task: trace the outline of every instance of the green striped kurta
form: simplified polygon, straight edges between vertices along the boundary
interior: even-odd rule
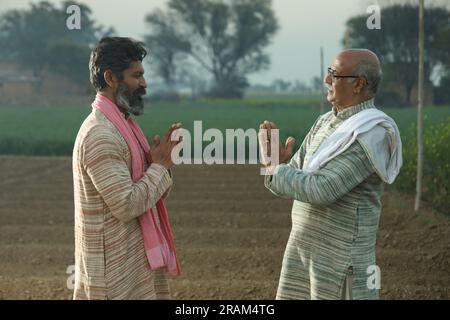
[[[380,200],[383,189],[383,183],[376,173],[365,151],[368,147],[357,139],[347,150],[330,161],[323,167],[313,174],[302,173],[303,167],[324,140],[332,134],[346,119],[367,108],[374,108],[373,99],[339,112],[333,110],[320,117],[305,138],[301,147],[288,164],[280,165],[278,173],[265,179],[265,185],[277,196],[294,199],[292,211],[292,228],[284,256],[277,295],[277,299],[342,299],[346,277],[350,275],[354,279],[350,289],[354,299],[377,299],[379,295],[378,290],[368,286],[368,267],[375,265],[375,246],[381,208]]]

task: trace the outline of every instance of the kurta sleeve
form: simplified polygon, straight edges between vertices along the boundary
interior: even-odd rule
[[[287,165],[291,168],[295,170],[301,168],[305,153],[305,141],[304,141],[301,146],[299,150],[296,152]],[[266,188],[270,190],[273,194],[281,198],[288,199],[290,199],[290,197],[284,194],[280,193],[275,189],[272,187],[272,183],[273,175],[266,175],[264,178],[264,184]]]
[[[165,192],[162,196],[161,198],[164,200],[168,198],[170,194],[171,188],[172,190],[172,184]],[[171,169],[168,170],[170,178],[173,179],[173,173]]]
[[[164,166],[152,163],[145,172],[140,180],[135,183],[133,181],[125,159],[123,155],[120,139],[114,134],[104,128],[93,127],[86,137],[83,146],[83,165],[93,184],[110,210],[112,215],[123,222],[127,222],[139,216],[156,205],[156,203],[173,183],[169,173]]]
[[[295,168],[290,165],[279,165],[277,174],[273,176],[266,186],[274,193],[279,195],[300,201],[320,205],[329,205],[342,197],[374,173],[374,170],[370,163],[364,150],[358,141],[357,141],[344,152],[328,162],[325,166],[313,174],[304,173],[300,168]]]

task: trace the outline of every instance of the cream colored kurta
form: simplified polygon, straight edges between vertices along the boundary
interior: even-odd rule
[[[113,124],[99,111],[94,109],[81,126],[73,149],[73,168],[75,219],[75,282],[74,299],[152,299],[169,298],[169,291],[165,269],[151,271],[144,249],[143,240],[138,217],[150,208],[156,213],[156,203],[172,185],[171,175],[162,165],[154,164],[147,168],[142,178],[134,184],[131,177],[131,156],[127,144]]]

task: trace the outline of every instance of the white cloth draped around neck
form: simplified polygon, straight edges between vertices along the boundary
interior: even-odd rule
[[[361,111],[347,119],[322,143],[303,168],[303,171],[312,174],[316,172],[328,162],[349,148],[357,138],[365,150],[370,161],[376,172],[384,182],[391,184],[395,179],[399,173],[403,161],[402,156],[402,144],[398,128],[393,119],[388,116],[383,112],[375,108],[369,108]]]

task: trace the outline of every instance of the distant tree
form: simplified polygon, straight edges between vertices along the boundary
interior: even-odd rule
[[[435,88],[434,93],[435,103],[441,105],[446,104],[450,104],[450,89],[449,91],[450,85],[450,73],[441,78],[440,81],[439,85]]]
[[[101,37],[112,33],[114,29],[105,30],[102,26],[98,26],[92,18],[92,11],[86,6],[80,3],[82,25],[80,30],[67,30],[66,23],[67,15],[66,10],[68,6],[76,3],[64,1],[59,9],[51,3],[44,0],[38,3],[31,3],[29,9],[7,11],[0,16],[0,44],[1,52],[0,59],[14,62],[32,69],[35,76],[41,77],[44,67],[62,63],[54,59],[64,59],[64,61],[72,61],[80,58],[80,46],[84,47],[83,52],[96,42]],[[78,49],[73,51],[64,49],[59,55],[54,52],[63,45]],[[86,60],[83,67],[87,69],[88,60]]]
[[[178,75],[180,77],[180,72],[177,73],[178,69],[179,61],[185,61],[187,53],[190,49],[190,44],[187,40],[183,39],[183,36],[176,30],[180,27],[176,27],[177,21],[174,15],[170,13],[166,13],[159,9],[157,9],[152,13],[147,15],[145,20],[152,30],[152,34],[150,34],[145,37],[145,41],[151,53],[151,62],[154,66],[158,75],[163,79],[169,90],[173,90]]]
[[[323,79],[322,79],[319,77],[316,76],[311,79],[311,85],[312,89],[315,93],[319,93],[321,92],[323,85],[324,87]]]
[[[284,79],[277,79],[273,81],[272,86],[273,90],[279,92],[285,92],[289,90],[292,84],[291,82],[283,80]]]
[[[155,52],[154,59],[158,60],[159,70],[160,75],[167,81],[171,81],[176,73],[176,65],[182,63],[183,57],[194,61],[211,75],[214,81],[210,94],[214,96],[225,97],[241,97],[244,89],[248,86],[247,75],[267,68],[269,64],[269,56],[263,51],[279,27],[271,5],[271,0],[225,0],[221,1],[213,0],[169,0],[167,12],[156,11],[148,16],[146,20],[149,26],[149,34],[146,38],[149,45]]]
[[[311,89],[311,88],[307,86],[304,82],[297,80],[296,79],[293,86],[293,90],[297,92],[306,93],[310,93]]]
[[[375,52],[381,59],[385,76],[385,82],[393,82],[404,88],[406,99],[405,103],[411,105],[411,93],[418,80],[417,66],[419,54],[418,47],[418,6],[410,4],[398,4],[382,8],[382,21],[381,30],[371,30],[366,27],[367,15],[350,18],[347,22],[344,45],[348,47],[360,47],[367,48]],[[424,63],[424,73],[426,83],[430,84],[430,76],[436,66],[443,64],[450,68],[450,53],[448,49],[450,44],[450,12],[445,7],[431,7],[425,9],[424,16],[425,22],[425,37],[424,42],[427,52]]]
[[[49,65],[50,70],[64,75],[74,81],[80,84],[89,84],[89,71],[88,64],[91,50],[88,46],[72,42],[65,39],[51,40],[48,45],[48,57],[51,62]]]

